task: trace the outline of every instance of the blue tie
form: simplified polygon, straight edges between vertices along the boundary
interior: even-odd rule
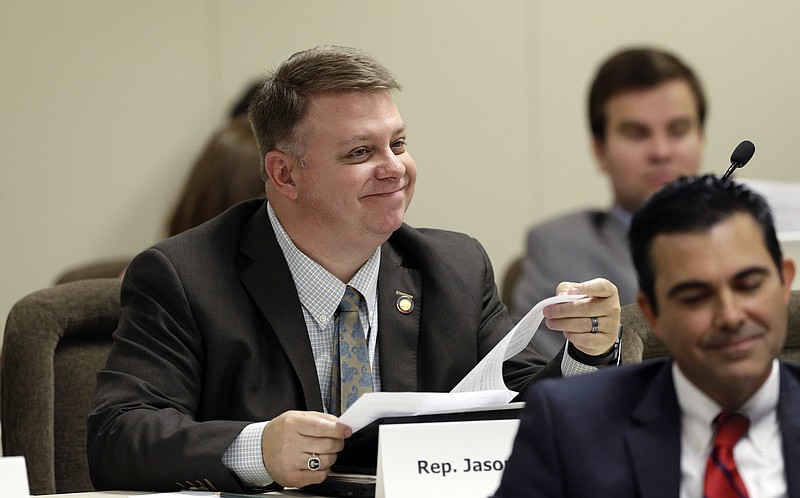
[[[329,406],[329,412],[338,416],[345,412],[362,394],[373,391],[373,383],[365,334],[359,318],[359,309],[363,302],[363,296],[351,286],[347,286],[343,297],[339,305],[335,322],[337,338],[334,342],[334,354],[331,381],[331,400]]]

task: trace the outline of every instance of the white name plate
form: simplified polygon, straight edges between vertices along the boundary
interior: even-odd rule
[[[519,419],[400,424],[380,425],[379,434],[376,498],[406,498],[411,495],[418,498],[451,496],[485,498],[493,493],[498,486],[519,425]]]
[[[24,456],[19,456],[0,457],[0,483],[2,483],[2,496],[9,498],[30,498],[30,493]]]

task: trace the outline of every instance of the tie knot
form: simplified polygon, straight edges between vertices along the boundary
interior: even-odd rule
[[[737,412],[722,412],[715,418],[713,423],[716,429],[716,433],[714,443],[714,447],[733,448],[738,441],[747,431],[749,427],[749,419],[745,416]]]
[[[360,292],[351,286],[347,286],[343,297],[338,307],[338,311],[341,312],[358,311],[363,301],[363,297]]]

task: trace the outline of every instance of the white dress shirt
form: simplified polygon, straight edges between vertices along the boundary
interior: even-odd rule
[[[777,418],[777,409],[780,381],[778,360],[774,360],[770,376],[754,395],[737,411],[750,419],[750,428],[734,448],[734,461],[751,498],[786,498],[787,494],[782,447],[782,438]],[[672,370],[678,403],[681,409],[681,475],[680,498],[702,498],[706,465],[712,447],[714,432],[712,425],[714,418],[723,410],[718,404],[701,391],[684,376],[677,364],[673,363]]]

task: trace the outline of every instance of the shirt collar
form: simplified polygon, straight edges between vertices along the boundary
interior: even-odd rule
[[[623,223],[626,227],[630,226],[632,220],[633,214],[624,209],[620,206],[618,204],[614,204],[611,209],[611,215]]]
[[[352,286],[363,295],[367,304],[368,317],[375,316],[377,305],[377,282],[381,250],[380,245],[347,284],[343,282],[297,248],[281,224],[269,202],[267,206],[268,215],[277,239],[291,272],[301,302],[322,328],[333,317],[344,294],[346,285]]]
[[[682,414],[683,429],[689,436],[688,441],[696,442],[699,447],[707,446],[713,437],[712,422],[722,409],[718,404],[699,389],[687,379],[675,362],[672,363],[672,371],[677,398]],[[772,364],[770,375],[761,387],[737,411],[747,416],[750,420],[750,427],[746,437],[750,438],[760,451],[764,451],[777,427],[776,411],[778,402],[780,385],[779,363],[776,358]]]

